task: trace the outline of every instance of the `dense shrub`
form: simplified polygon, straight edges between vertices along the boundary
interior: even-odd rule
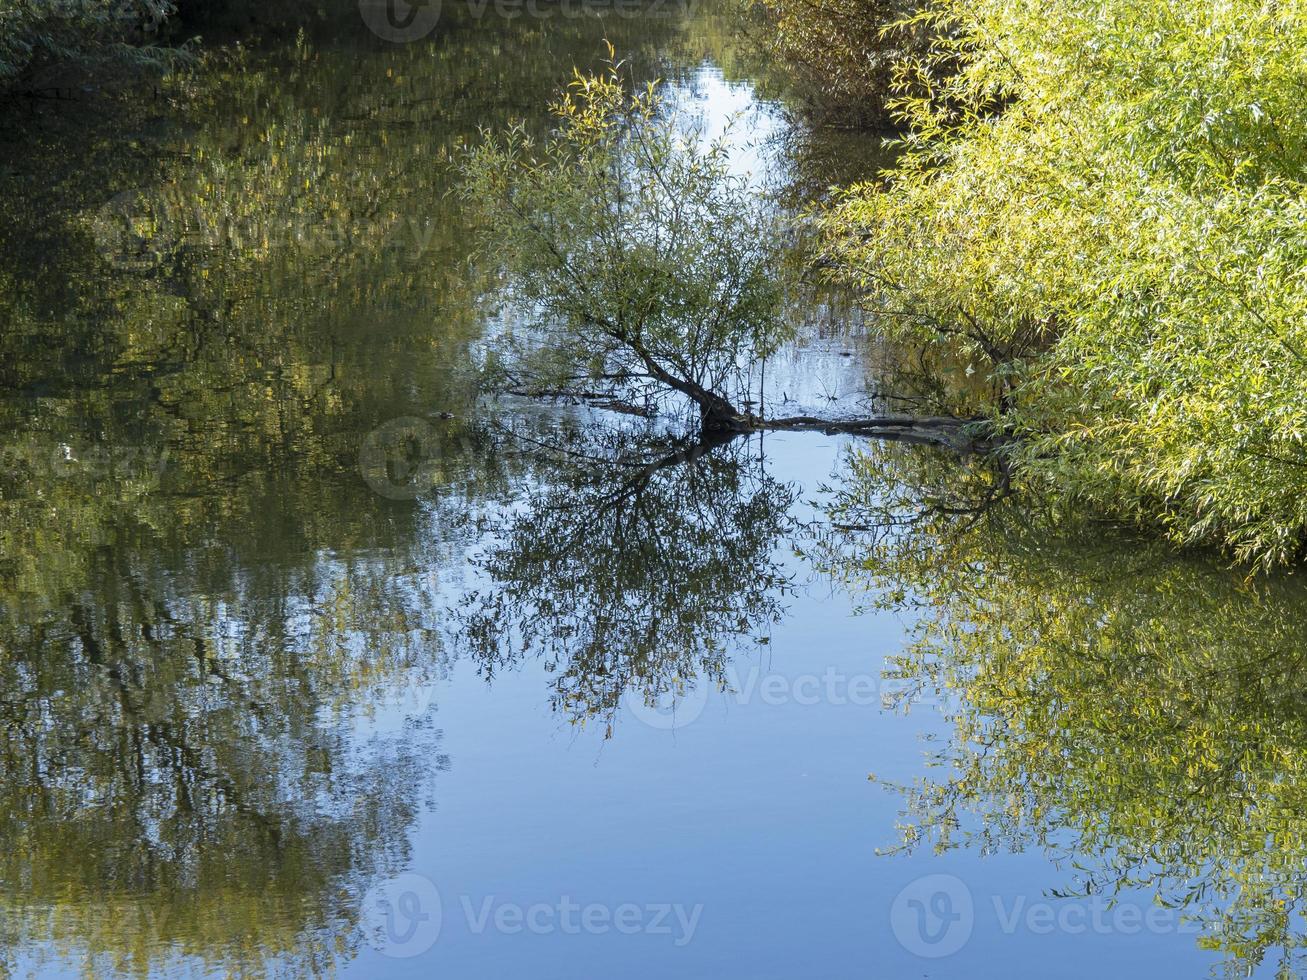
[[[931,50],[898,66],[896,108],[912,126],[905,153],[888,180],[853,188],[825,219],[832,251],[845,276],[903,316],[886,317],[886,330],[960,355],[995,379],[1004,396],[989,408],[1024,438],[1016,452],[1027,474],[1118,514],[1163,523],[1181,541],[1218,541],[1244,560],[1273,565],[1299,556],[1307,527],[1307,199],[1303,182],[1307,154],[1307,1],[1241,0],[1198,5],[1172,0],[944,0],[914,20],[934,33]]]
[[[153,32],[174,10],[173,0],[0,0],[0,89],[19,85],[35,71],[52,63],[87,62],[128,59],[137,60],[147,56],[140,49],[128,44]]]

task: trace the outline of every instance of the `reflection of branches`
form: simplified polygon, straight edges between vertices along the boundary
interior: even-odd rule
[[[243,973],[278,955],[330,962],[348,953],[355,903],[351,881],[393,865],[430,774],[444,765],[419,725],[408,726],[402,739],[354,740],[341,692],[378,693],[395,661],[386,639],[374,646],[301,635],[291,596],[263,605],[210,602],[174,585],[124,549],[97,551],[87,579],[40,615],[4,623],[0,639],[0,800],[0,880],[25,883],[21,906],[6,901],[3,911],[20,943],[44,938],[87,958],[148,948],[150,955],[124,973],[157,968],[166,955],[195,955]],[[360,621],[385,623],[386,610],[352,609]],[[354,579],[342,590],[355,604],[366,590]],[[124,931],[114,911],[125,905],[136,910]]]
[[[596,717],[610,719],[626,690],[645,698],[656,697],[697,676],[720,684],[731,640],[754,635],[777,619],[787,580],[772,560],[772,549],[788,525],[793,490],[774,481],[727,438],[678,444],[654,439],[632,463],[629,437],[588,433],[584,452],[571,451],[545,472],[546,489],[533,493],[529,510],[505,517],[500,534],[503,543],[483,561],[492,586],[469,597],[462,629],[486,675],[526,655],[540,656],[558,673],[553,704],[575,721]]]
[[[882,604],[918,606],[916,640],[896,662],[905,678],[956,703],[953,736],[935,761],[952,771],[902,788],[908,818],[903,846],[968,844],[985,850],[1038,848],[1076,868],[1077,878],[1061,895],[1109,894],[1140,887],[1210,930],[1203,942],[1228,954],[1232,971],[1246,969],[1278,948],[1287,964],[1307,940],[1286,910],[1294,908],[1306,859],[1307,703],[1301,695],[1307,634],[1307,593],[1295,580],[1248,582],[1237,572],[1085,520],[1067,518],[1033,493],[1010,494],[995,475],[935,452],[910,454],[887,447],[875,455],[851,454],[847,481],[834,494],[833,514],[838,524],[821,543],[821,560],[847,583],[871,589]]]
[[[847,458],[848,477],[833,489],[828,507],[830,532],[819,545],[819,560],[833,571],[852,561],[866,564],[884,562],[887,570],[895,567],[893,556],[917,555],[923,560],[940,546],[941,537],[963,538],[985,520],[997,526],[1022,517],[1020,509],[1000,506],[1017,494],[1008,464],[1000,452],[959,459],[956,454],[925,447],[882,447],[873,451],[852,451]]]

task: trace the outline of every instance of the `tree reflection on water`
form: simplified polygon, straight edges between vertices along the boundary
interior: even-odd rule
[[[1273,957],[1280,975],[1294,976],[1306,938],[1300,905],[1307,846],[1307,589],[1297,578],[1252,579],[1203,555],[1182,556],[1150,537],[1063,512],[1033,495],[995,493],[1007,478],[983,463],[966,464],[938,452],[886,448],[851,455],[829,509],[834,527],[819,550],[820,562],[845,584],[892,608],[912,608],[916,637],[894,666],[918,695],[939,695],[952,707],[953,736],[932,761],[948,774],[895,788],[905,800],[904,848],[972,846],[985,851],[1040,849],[1070,871],[1049,882],[1056,895],[1111,896],[1124,888],[1143,888],[1202,927],[1201,945],[1224,952],[1235,973]]]
[[[670,441],[605,427],[577,432],[551,455],[552,467],[538,474],[527,502],[500,527],[481,565],[489,584],[469,597],[464,610],[464,636],[486,676],[530,656],[541,657],[554,673],[551,704],[574,723],[596,720],[611,734],[613,718],[625,693],[651,704],[676,697],[695,684],[723,685],[733,642],[757,638],[781,618],[789,580],[772,553],[784,534],[795,526],[789,511],[797,491],[773,478],[750,450],[750,440]]]

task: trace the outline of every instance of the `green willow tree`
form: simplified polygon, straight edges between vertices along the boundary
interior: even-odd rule
[[[939,348],[995,382],[995,398],[979,407],[1022,438],[1014,453],[1030,479],[1122,517],[1166,528],[1178,542],[1219,542],[1240,559],[1270,567],[1299,557],[1307,530],[1307,398],[1307,190],[1307,120],[1300,108],[1307,81],[1307,9],[1300,0],[1199,5],[1157,0],[1060,0],[1056,3],[943,0],[909,21],[935,36],[929,51],[898,66],[898,108],[912,128],[900,161],[884,179],[852,188],[825,218],[832,258],[842,278],[863,290],[895,338]]]
[[[654,82],[632,87],[609,46],[605,71],[578,72],[551,109],[557,125],[541,140],[518,124],[468,149],[461,160],[461,196],[477,216],[480,260],[499,277],[486,296],[500,317],[485,346],[489,385],[516,393],[643,404],[650,413],[667,405],[662,395],[682,395],[693,407],[700,432],[742,434],[767,429],[807,429],[892,437],[963,447],[974,442],[962,419],[884,415],[859,418],[767,417],[750,409],[754,372],[795,336],[799,317],[790,307],[798,270],[790,242],[800,237],[792,219],[732,162],[738,147],[727,134],[714,138],[682,120]]]

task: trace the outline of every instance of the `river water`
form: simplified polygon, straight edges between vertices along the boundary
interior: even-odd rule
[[[450,167],[460,144],[514,119],[543,132],[550,95],[613,42],[639,78],[665,77],[674,103],[713,130],[734,118],[743,169],[794,200],[875,170],[877,142],[805,135],[784,109],[782,85],[714,8],[446,5],[402,27],[350,4],[285,29],[269,4],[262,43],[237,50],[215,22],[210,56],[144,91],[85,91],[62,103],[9,107],[0,161],[0,420],[0,963],[16,976],[697,977],[1131,977],[1298,973],[1307,760],[1307,597],[1297,580],[1247,582],[1240,572],[1003,489],[985,461],[810,432],[755,436],[656,467],[679,448],[674,425],[582,406],[476,399],[472,369],[488,322]],[[873,330],[830,297],[813,297],[799,340],[758,379],[768,404],[833,416],[865,409],[881,361]]]

